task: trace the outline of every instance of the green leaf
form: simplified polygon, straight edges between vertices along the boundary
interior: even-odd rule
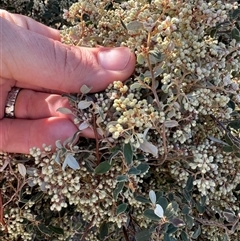
[[[187,235],[185,231],[182,231],[180,237],[181,235],[181,239],[184,241],[189,241],[188,235]]]
[[[154,210],[150,209],[148,209],[144,211],[144,216],[154,221],[159,221],[160,219],[154,212]]]
[[[131,167],[128,172],[129,175],[139,175],[141,172],[141,170],[139,170],[135,167]]]
[[[165,197],[161,197],[159,198],[158,198],[156,203],[161,205],[163,209],[163,210],[167,210],[166,209],[168,205],[168,201]]]
[[[117,175],[116,181],[119,182],[127,182],[128,181],[128,177],[125,175],[119,175],[118,177]]]
[[[98,174],[103,174],[107,172],[111,169],[111,166],[108,161],[104,161],[100,163],[95,169],[95,173]]]
[[[137,196],[134,192],[134,196],[135,200],[136,200],[143,203],[150,203],[150,200],[142,196],[138,195]]]
[[[156,191],[156,195],[157,203],[158,203],[159,198],[163,197],[163,192],[162,191],[158,191],[157,193]],[[159,204],[160,204],[160,203],[159,202]]]
[[[163,241],[171,241],[170,237],[168,233],[166,233],[165,232]]]
[[[130,143],[126,143],[128,144],[124,144],[123,148],[123,152],[125,160],[128,165],[132,165],[131,164],[133,160],[133,152],[132,147]]]
[[[171,201],[175,200],[174,199],[174,197],[173,193],[169,193],[168,195],[168,199]]]
[[[224,138],[224,139],[228,145],[232,147],[233,146],[233,142],[227,133],[226,135],[225,133]]]
[[[42,191],[39,191],[36,195],[32,196],[30,200],[32,200],[30,201],[36,203],[38,201],[43,198],[44,194]]]
[[[152,50],[148,52],[150,53],[149,54],[155,57],[156,59],[161,60],[162,60],[162,53],[157,50]]]
[[[110,156],[108,162],[109,160],[109,162],[112,166],[113,159],[116,155],[117,156],[118,153],[121,152],[121,149],[117,148],[117,149],[113,151],[113,152]]]
[[[136,241],[149,241],[151,237],[152,233],[150,230],[146,229],[146,230],[141,231],[136,234],[135,237]]]
[[[193,240],[194,239],[197,239],[201,233],[201,227],[199,224],[198,227],[194,232],[192,235]]]
[[[107,222],[103,222],[100,227],[99,232],[99,236],[101,240],[104,240],[105,237],[108,236],[108,223]]]
[[[42,214],[38,214],[40,215],[35,216],[35,220],[38,221],[42,221],[43,219],[43,218]]]
[[[201,196],[200,201],[202,206],[205,206],[206,204],[207,197],[205,196]]]
[[[26,224],[26,231],[29,233],[33,233],[34,231],[34,227],[36,227],[32,224],[28,224],[27,226]]]
[[[28,225],[30,223],[28,219],[27,218],[23,218],[23,222],[22,220],[21,225]]]
[[[86,160],[85,163],[85,165],[84,165],[89,173],[93,173],[94,171],[94,169],[91,162],[88,160]]]
[[[228,125],[228,127],[230,127],[238,131],[240,128],[240,120],[233,120],[235,121],[231,121]]]
[[[146,163],[142,163],[138,165],[137,168],[137,169],[141,171],[141,174],[147,172],[149,170],[150,166]]]
[[[231,14],[231,18],[235,19],[239,17],[240,15],[240,10],[238,7],[236,10],[235,8]]]
[[[128,206],[126,203],[123,203],[121,204],[117,207],[116,212],[117,215],[121,214],[125,212]]]
[[[236,28],[234,28],[233,30],[232,28],[231,37],[237,41],[238,42],[240,42],[240,31]]]
[[[182,209],[182,213],[185,214],[189,214],[190,210],[191,209],[187,206],[189,205],[184,205],[184,207]]]
[[[163,241],[177,241],[175,238],[171,237],[170,236],[167,232],[166,234],[165,232]]]
[[[64,230],[62,228],[50,225],[49,228],[49,229],[55,233],[55,234],[64,235]]]
[[[170,203],[169,203],[165,211],[165,216],[169,219],[170,219],[174,216],[178,209],[178,204],[174,201]]]
[[[40,231],[46,235],[49,236],[51,236],[53,232],[52,231],[52,230],[48,228],[48,227],[41,223],[40,222],[37,226],[39,230]]]
[[[188,192],[192,191],[193,187],[194,176],[193,178],[193,176],[189,176],[186,184],[185,190]]]
[[[30,200],[28,198],[27,200],[24,196],[24,192],[23,189],[21,189],[19,194],[20,198],[20,202],[25,203],[26,203]]]
[[[137,63],[141,65],[145,62],[145,58],[143,54],[141,53],[137,55]]]
[[[177,218],[173,218],[172,220],[171,218],[171,222],[176,228],[185,226],[185,222],[181,219]]]
[[[240,153],[236,152],[236,153],[233,154],[238,158],[240,158]]]
[[[233,102],[235,101],[230,100],[227,105],[227,106],[233,110],[234,111],[236,107],[235,103]]]
[[[185,215],[186,223],[187,227],[191,230],[194,224],[194,220],[193,217],[187,214]]]
[[[233,147],[231,146],[225,146],[222,148],[223,152],[229,153],[233,152]]]
[[[144,155],[142,154],[137,154],[136,156],[136,160],[140,161],[144,161],[146,159]]]
[[[191,201],[191,195],[190,194],[187,190],[183,189],[183,196],[186,200],[189,204]]]
[[[201,205],[201,203],[197,201],[196,203],[196,207],[199,213],[204,213],[205,209],[205,206]]]
[[[123,182],[119,182],[113,192],[113,197],[116,201],[117,199],[119,194],[122,190],[124,186],[125,183]]]
[[[172,224],[171,224],[169,225],[168,225],[167,229],[167,233],[170,234],[171,234],[177,231],[179,229],[176,227]]]

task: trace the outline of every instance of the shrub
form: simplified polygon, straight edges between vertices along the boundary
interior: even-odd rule
[[[89,94],[90,86],[83,86],[78,95],[68,94],[72,109],[59,108],[59,112],[75,114],[75,124],[79,126],[79,132],[63,143],[56,141],[57,151],[53,154],[51,147],[43,146],[43,151],[35,147],[31,149],[31,155],[24,157],[18,155],[2,154],[1,161],[2,168],[1,185],[3,202],[0,220],[3,225],[2,240],[17,240],[18,236],[25,240],[131,240],[144,241],[148,240],[181,241],[194,240],[215,241],[236,240],[239,235],[240,166],[239,77],[240,29],[238,4],[229,1],[179,0],[172,1],[160,0],[99,1],[95,0],[75,2],[68,10],[64,10],[63,18],[73,26],[64,27],[62,31],[62,41],[67,44],[83,46],[127,46],[135,52],[137,59],[135,72],[124,84],[117,80],[101,93]],[[89,126],[104,137],[100,140],[86,140],[82,138],[75,144],[80,132]]]

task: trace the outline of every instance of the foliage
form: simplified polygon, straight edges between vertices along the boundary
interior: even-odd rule
[[[67,24],[67,22],[62,18],[63,10],[69,8],[73,3],[77,1],[78,0],[2,0],[0,3],[0,8],[6,10],[10,12],[21,14],[28,16],[32,18],[49,26],[60,29],[62,26]]]
[[[63,18],[73,26],[62,28],[62,41],[67,44],[90,46],[127,46],[135,52],[137,60],[135,72],[124,84],[116,80],[103,93],[90,94],[91,86],[82,86],[78,95],[67,94],[72,107],[72,111],[61,107],[58,111],[76,116],[74,121],[80,131],[63,143],[56,141],[57,151],[52,153],[51,147],[44,145],[42,149],[32,148],[29,156],[2,154],[0,161],[1,171],[0,221],[2,225],[2,240],[16,240],[20,237],[24,240],[90,240],[185,241],[189,240],[220,241],[235,240],[239,239],[240,175],[240,138],[239,106],[240,100],[239,81],[240,25],[238,4],[227,1],[181,0],[144,0],[112,1],[83,0],[73,4],[68,11],[64,11]],[[100,134],[102,139],[91,140],[79,139],[79,135],[85,128],[92,128],[96,136]]]

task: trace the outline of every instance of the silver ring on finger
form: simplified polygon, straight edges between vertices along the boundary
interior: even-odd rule
[[[5,108],[5,115],[3,115],[7,118],[15,118],[15,108],[16,100],[18,95],[21,90],[21,88],[15,87],[14,86],[8,94],[6,103]]]

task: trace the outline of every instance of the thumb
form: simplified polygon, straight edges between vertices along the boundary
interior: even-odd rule
[[[114,48],[83,48],[65,45],[56,40],[47,37],[43,35],[29,30],[15,24],[3,18],[0,18],[0,25],[2,29],[0,39],[0,54],[3,61],[0,72],[2,78],[9,79],[13,79],[19,82],[18,85],[25,84],[33,85],[48,89],[57,90],[65,92],[79,92],[80,87],[84,84],[92,88],[92,92],[102,90],[115,80],[124,80],[130,76],[134,69],[135,61],[135,56],[129,49],[124,47]],[[34,25],[30,27],[34,30]],[[49,31],[48,26],[45,31]],[[42,34],[45,29],[41,29]]]

